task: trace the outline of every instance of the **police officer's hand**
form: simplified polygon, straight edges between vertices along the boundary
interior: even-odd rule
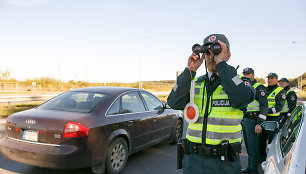
[[[260,125],[256,125],[255,128],[255,132],[256,134],[260,134],[262,131],[262,127]]]
[[[219,43],[222,47],[222,49],[220,53],[214,56],[214,60],[216,63],[217,64],[223,61],[226,61],[226,63],[229,59],[231,54],[230,53],[228,49],[226,44],[218,40]],[[213,55],[212,51],[210,50],[209,50],[211,55]]]
[[[192,54],[188,59],[188,69],[193,71],[196,72],[199,67],[200,67],[203,62],[204,58],[204,53],[200,59],[199,55],[192,53]]]

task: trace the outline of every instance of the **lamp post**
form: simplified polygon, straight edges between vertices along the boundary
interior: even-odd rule
[[[146,37],[139,40],[139,55],[140,53],[139,60],[139,87],[137,88],[142,89],[141,73],[141,52],[142,54],[141,43],[142,41],[152,39],[152,37]]]

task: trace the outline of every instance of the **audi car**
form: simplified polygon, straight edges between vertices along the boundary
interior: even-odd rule
[[[69,169],[84,168],[91,167],[94,173],[104,173],[106,169],[110,173],[121,173],[125,166],[129,155],[150,146],[166,140],[175,144],[181,136],[182,132],[182,112],[171,109],[152,94],[144,90],[132,88],[114,87],[91,87],[73,90],[59,95],[35,108],[10,115],[7,119],[6,126],[6,136],[0,140],[0,151],[7,158],[11,160],[30,165],[48,168]]]
[[[304,102],[297,106],[288,119],[287,119],[282,128],[279,132],[274,138],[272,142],[269,146],[268,154],[265,162],[262,163],[262,167],[266,174],[276,174],[280,173],[285,174],[306,174],[306,148],[305,146],[306,142],[306,138],[305,117],[306,112],[305,108],[306,106],[306,102]]]

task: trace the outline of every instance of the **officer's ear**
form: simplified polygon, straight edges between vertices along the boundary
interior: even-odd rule
[[[231,55],[230,49],[229,51],[228,49],[226,61],[227,63],[229,59],[230,59]]]

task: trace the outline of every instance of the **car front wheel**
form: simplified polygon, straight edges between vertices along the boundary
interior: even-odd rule
[[[128,147],[126,142],[123,138],[119,137],[120,138],[116,138],[111,144],[109,148],[107,153],[106,164],[107,170],[109,174],[118,174],[122,172],[125,166],[128,159]]]
[[[172,144],[176,144],[178,141],[178,139],[182,137],[183,129],[183,124],[182,120],[178,119],[175,124],[172,132],[170,143]]]

